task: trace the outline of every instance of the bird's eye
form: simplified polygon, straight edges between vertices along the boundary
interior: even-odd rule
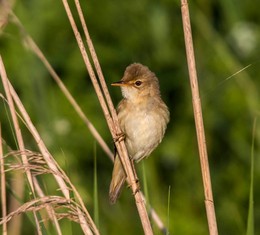
[[[136,87],[137,86],[141,86],[142,82],[138,80],[135,82]]]

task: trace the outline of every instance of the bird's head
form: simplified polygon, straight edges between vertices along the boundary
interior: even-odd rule
[[[158,80],[154,73],[149,70],[149,68],[143,65],[138,63],[136,63],[129,65],[126,69],[123,77],[120,81],[110,84],[113,86],[120,86],[122,91],[122,95],[127,99],[132,100],[147,96],[149,97],[152,96],[160,95],[159,85]]]

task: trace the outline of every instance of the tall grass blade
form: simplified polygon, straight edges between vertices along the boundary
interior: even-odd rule
[[[247,231],[246,235],[252,235],[256,234],[254,232],[254,195],[254,149],[255,135],[257,119],[256,117],[254,120],[252,137],[251,156],[251,167],[250,184],[249,203],[248,217],[247,224]]]
[[[150,211],[150,202],[149,197],[148,186],[146,174],[146,170],[144,162],[142,162],[142,171],[143,183],[144,193],[146,200],[145,198],[147,210]]]
[[[168,195],[168,201],[167,205],[168,203],[167,208],[167,226],[168,230],[167,228],[167,233],[165,234],[170,235],[169,229],[170,227],[170,205],[171,191],[171,187],[169,184]]]

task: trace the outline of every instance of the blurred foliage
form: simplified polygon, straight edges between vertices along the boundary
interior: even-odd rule
[[[167,214],[168,189],[171,185],[170,224],[170,234],[200,235],[208,232],[200,167],[185,54],[180,5],[179,1],[160,0],[104,1],[82,1],[82,6],[89,30],[108,84],[121,78],[126,66],[133,62],[140,62],[151,68],[159,77],[163,98],[170,108],[171,120],[164,140],[145,163],[150,202],[166,225],[168,220]],[[190,10],[194,43],[206,134],[217,220],[220,234],[246,234],[246,229],[250,182],[250,154],[252,142],[252,130],[254,118],[259,116],[260,63],[259,59],[260,43],[260,25],[259,3],[255,1],[232,0],[228,1],[211,1],[197,0],[190,3]],[[93,212],[93,193],[94,151],[95,141],[88,130],[72,108],[37,57],[29,50],[24,42],[22,33],[10,17],[0,33],[0,53],[3,58],[9,78],[15,87],[32,119],[51,152],[79,190],[86,203],[88,209]],[[13,12],[21,21],[26,30],[36,42],[89,118],[108,144],[113,150],[113,143],[96,96],[89,78],[61,1],[31,1],[16,1],[13,7]],[[107,198],[112,169],[112,164],[98,145],[97,156],[99,215],[100,234],[142,234],[142,230],[130,190],[124,189],[119,202],[111,207]],[[10,146],[15,149],[15,143],[10,127],[4,102],[0,103],[0,117],[3,133],[3,137]],[[255,139],[255,186],[259,184],[260,177],[259,142],[260,132],[258,123]],[[260,187],[255,187],[255,232],[260,232]],[[64,234],[80,234],[72,224],[64,222]],[[119,102],[121,95],[119,90],[109,87],[115,104]],[[37,149],[29,134],[25,132],[26,145],[27,149]],[[29,220],[25,218],[24,234],[28,234],[33,228]],[[236,73],[247,66],[251,65],[240,73]],[[75,14],[75,8],[71,0],[71,5]],[[3,88],[1,83],[0,91],[3,95]],[[157,235],[161,233],[154,226]],[[141,167],[137,166],[141,176]]]

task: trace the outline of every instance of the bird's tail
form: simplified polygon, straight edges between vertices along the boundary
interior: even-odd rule
[[[111,204],[114,204],[119,196],[125,181],[126,177],[125,173],[120,161],[118,154],[116,154],[112,176],[112,179],[110,185],[109,195],[109,199]]]

